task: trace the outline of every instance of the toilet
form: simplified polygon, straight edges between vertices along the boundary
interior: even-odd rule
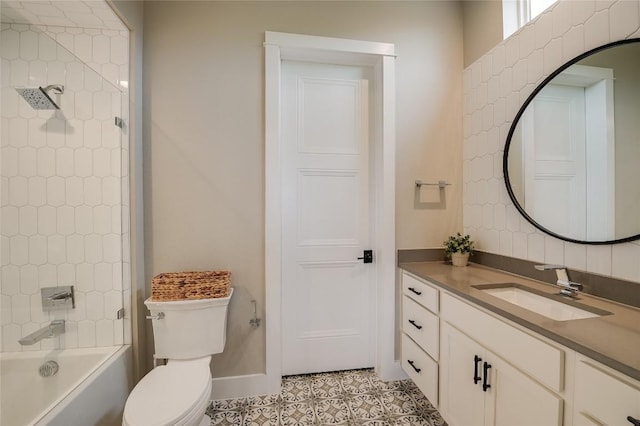
[[[158,366],[148,373],[134,388],[126,401],[122,424],[128,426],[186,426],[209,425],[210,421],[205,412],[211,398],[212,381],[210,367],[211,355],[222,352],[225,346],[226,336],[227,308],[233,292],[232,288],[229,296],[224,298],[163,302],[155,302],[149,299],[144,302],[151,314],[155,344],[155,359],[168,359],[167,364]]]

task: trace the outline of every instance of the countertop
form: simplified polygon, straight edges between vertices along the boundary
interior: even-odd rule
[[[471,286],[483,284],[513,283],[520,284],[551,295],[558,300],[567,301],[567,297],[557,296],[559,287],[499,270],[471,263],[466,267],[457,267],[441,262],[427,262],[403,263],[398,266],[404,270],[429,281],[448,291],[518,324],[595,360],[637,380],[640,380],[640,309],[612,301],[581,293],[576,301],[568,303],[604,310],[612,314],[592,318],[564,321],[556,321],[510,303],[477,289]]]

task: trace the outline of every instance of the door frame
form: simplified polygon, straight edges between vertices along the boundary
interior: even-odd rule
[[[331,62],[346,65],[367,65],[372,67],[374,72],[374,96],[371,102],[376,124],[370,137],[370,154],[372,158],[372,194],[374,198],[373,229],[375,300],[375,372],[385,381],[404,377],[399,363],[395,358],[395,151],[395,57],[393,44],[273,32],[265,32],[265,267],[266,387],[269,393],[280,392],[282,371],[282,334],[281,330],[282,266],[282,141],[280,135],[281,81],[281,60],[293,60]]]

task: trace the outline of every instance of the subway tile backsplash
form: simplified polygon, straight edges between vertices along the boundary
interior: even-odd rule
[[[465,70],[463,78],[464,89],[463,210],[465,232],[470,233],[476,241],[478,249],[491,253],[532,261],[564,264],[570,268],[640,283],[640,241],[611,245],[582,245],[566,242],[547,235],[536,229],[523,219],[510,200],[506,191],[502,170],[502,158],[507,135],[513,119],[522,104],[537,86],[554,70],[581,53],[607,43],[623,39],[640,37],[640,0],[579,1],[561,0],[509,38],[498,45]]]

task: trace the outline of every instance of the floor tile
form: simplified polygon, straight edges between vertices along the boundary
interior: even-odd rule
[[[391,426],[410,425],[445,426],[446,424],[437,411],[410,380],[389,382],[385,383],[378,378],[372,369],[355,370],[283,377],[281,394],[226,400],[213,400],[207,410],[212,425],[265,426],[311,426],[334,425],[365,426]]]

